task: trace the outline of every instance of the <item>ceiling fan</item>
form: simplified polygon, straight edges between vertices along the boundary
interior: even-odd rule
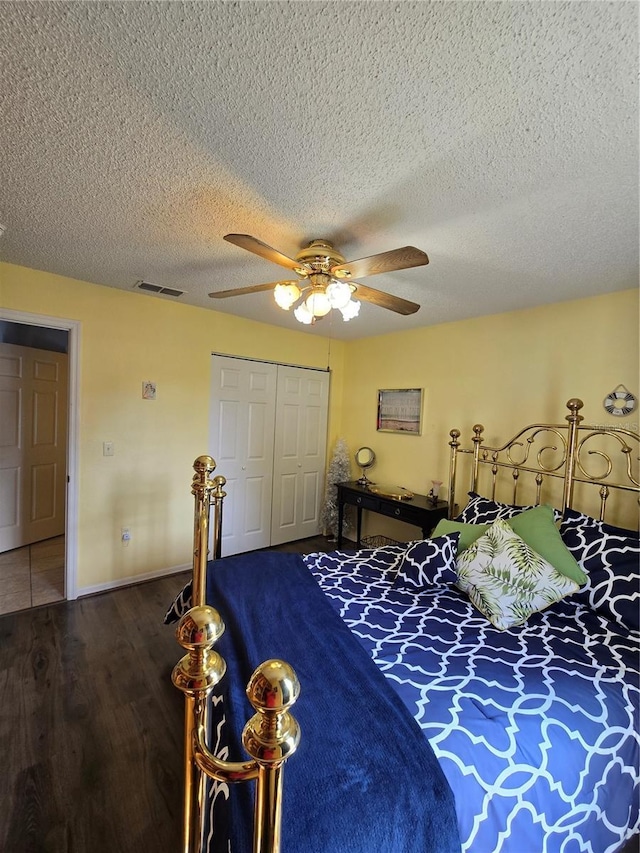
[[[292,259],[254,237],[244,234],[226,234],[224,240],[293,271],[300,277],[295,280],[280,281],[209,293],[215,299],[273,290],[276,303],[286,311],[298,303],[293,313],[300,323],[311,324],[334,309],[340,310],[345,321],[358,315],[360,304],[354,297],[404,315],[409,315],[418,311],[420,306],[415,303],[356,282],[354,278],[374,275],[429,264],[427,254],[411,245],[349,262],[326,239],[314,239]]]

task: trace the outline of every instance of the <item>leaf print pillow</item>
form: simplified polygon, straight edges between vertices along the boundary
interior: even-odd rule
[[[498,520],[465,551],[459,554],[457,563],[458,587],[466,593],[474,606],[498,629],[504,630],[524,623],[532,613],[538,612],[578,590],[578,584],[558,571],[525,543],[504,520]]]

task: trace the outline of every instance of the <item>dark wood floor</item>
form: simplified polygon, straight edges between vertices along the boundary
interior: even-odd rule
[[[169,853],[180,850],[183,698],[170,681],[171,669],[184,653],[175,640],[173,627],[161,623],[166,609],[189,575],[184,573],[94,596],[0,616],[0,852],[5,853]],[[305,552],[335,548],[324,536],[284,546],[277,550]]]

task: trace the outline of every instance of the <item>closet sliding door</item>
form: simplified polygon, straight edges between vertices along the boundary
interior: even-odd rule
[[[217,464],[215,474],[222,474],[227,480],[223,514],[222,556],[263,548],[270,546],[271,526],[271,510],[277,369],[276,365],[213,355],[210,424],[210,452]]]
[[[328,373],[314,370],[213,355],[212,360],[211,415],[210,420],[210,452],[217,464],[216,472],[227,478],[223,518],[222,555],[226,556],[312,536],[320,532],[319,518],[324,485],[329,379]]]
[[[320,531],[319,522],[323,493],[326,450],[329,374],[313,370],[284,366],[278,366],[271,536],[271,546],[317,535]]]

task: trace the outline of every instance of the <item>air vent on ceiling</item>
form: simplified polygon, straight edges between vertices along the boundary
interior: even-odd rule
[[[183,291],[172,288],[165,287],[141,280],[136,282],[135,287],[138,289],[144,290],[149,292],[158,293],[174,297],[179,297],[183,295],[185,291]]]

